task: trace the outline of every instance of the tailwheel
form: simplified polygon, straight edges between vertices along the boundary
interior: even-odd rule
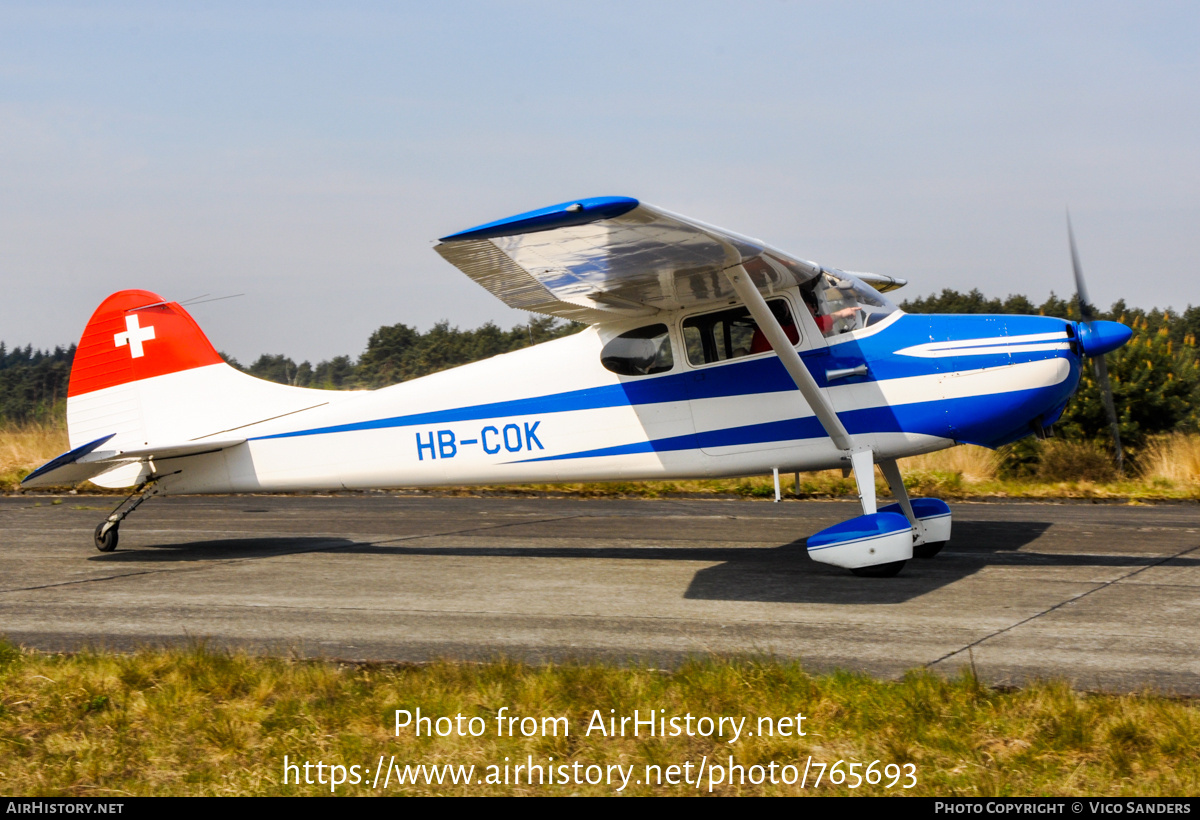
[[[123,500],[103,522],[97,526],[94,532],[94,543],[97,549],[102,552],[111,552],[117,548],[119,524],[131,513],[146,500],[159,492],[157,484],[160,476],[155,476],[138,486],[130,496]]]
[[[118,529],[118,525],[105,521],[97,526],[94,533],[94,542],[97,549],[102,552],[112,552],[117,548],[119,535]]]
[[[870,566],[852,568],[851,571],[854,575],[859,577],[880,578],[887,578],[894,577],[899,574],[907,562],[906,560],[902,560]]]
[[[932,558],[938,554],[945,546],[949,542],[945,541],[929,542],[913,546],[913,557],[925,559]]]

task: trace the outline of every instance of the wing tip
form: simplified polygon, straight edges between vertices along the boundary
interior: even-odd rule
[[[453,242],[471,240],[479,240],[544,231],[586,224],[604,219],[616,218],[634,209],[640,204],[637,199],[619,196],[608,196],[567,201],[547,207],[519,214],[442,237],[439,242]]]

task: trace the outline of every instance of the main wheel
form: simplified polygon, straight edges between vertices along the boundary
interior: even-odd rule
[[[907,564],[905,560],[851,569],[852,574],[860,577],[881,578],[888,578],[896,576],[903,568]]]
[[[940,542],[930,542],[913,546],[913,557],[925,559],[931,558],[937,555],[944,547],[947,543],[945,540]]]
[[[114,525],[105,532],[102,532],[107,522],[103,522],[96,527],[94,534],[94,542],[97,549],[102,552],[109,552],[114,551],[117,547],[119,534],[118,531],[118,525]]]

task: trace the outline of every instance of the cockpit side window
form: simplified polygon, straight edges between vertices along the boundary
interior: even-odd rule
[[[769,351],[771,346],[746,307],[739,307],[712,313],[690,317],[683,322],[684,341],[689,362],[693,365],[701,365]],[[794,345],[800,338],[786,301],[774,298],[767,304]]]
[[[601,350],[601,364],[610,371],[624,376],[640,376],[666,372],[672,369],[674,365],[669,333],[667,326],[660,323],[639,328],[626,332],[610,340]]]
[[[824,270],[816,279],[801,288],[801,295],[822,334],[827,338],[860,329],[874,324],[896,310],[895,306],[874,290],[851,276],[841,277]]]

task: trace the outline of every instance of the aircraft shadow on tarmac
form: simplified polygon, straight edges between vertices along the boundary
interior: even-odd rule
[[[345,555],[433,556],[597,559],[647,561],[722,561],[695,573],[683,597],[690,599],[769,602],[886,604],[904,602],[953,583],[991,565],[1042,567],[1051,566],[1145,566],[1162,561],[1161,556],[1022,551],[1052,528],[1049,522],[956,521],[953,539],[943,552],[932,559],[912,559],[898,577],[887,579],[859,578],[839,568],[813,562],[807,555],[804,538],[774,547],[539,547],[489,546],[485,536],[477,546],[438,547],[421,545],[421,536],[360,542],[342,538],[300,536],[222,539],[150,545],[94,556],[92,560],[108,563],[156,563],[246,560],[307,553],[335,552]],[[1200,564],[1198,560],[1178,558],[1171,563]]]
[[[685,598],[740,601],[845,604],[893,604],[907,601],[953,583],[976,572],[987,565],[998,563],[1021,563],[1037,554],[1017,552],[1023,547],[1037,540],[1052,526],[1046,522],[1002,522],[974,521],[955,523],[953,537],[944,550],[932,559],[909,560],[900,575],[890,578],[860,578],[841,568],[815,562],[807,557],[805,538],[770,550],[747,550],[738,558],[697,572],[685,594]],[[1089,556],[1062,555],[1050,558],[1085,559]]]
[[[1163,555],[1091,554],[1084,552],[1043,552],[1021,549],[1038,540],[1053,526],[1048,522],[972,521],[955,523],[953,537],[944,550],[933,559],[911,559],[898,577],[880,579],[856,577],[844,570],[807,560],[804,540],[770,550],[744,551],[774,553],[773,557],[748,555],[697,572],[684,597],[688,598],[771,602],[886,604],[905,602],[962,579],[990,565],[1041,567],[1094,566],[1140,568],[1163,562]],[[1200,565],[1200,560],[1185,558],[1170,559],[1171,565]]]
[[[218,539],[128,547],[123,546],[116,551],[92,556],[89,560],[107,563],[158,563],[241,560],[356,548],[363,545],[345,538],[289,536],[256,538]]]

